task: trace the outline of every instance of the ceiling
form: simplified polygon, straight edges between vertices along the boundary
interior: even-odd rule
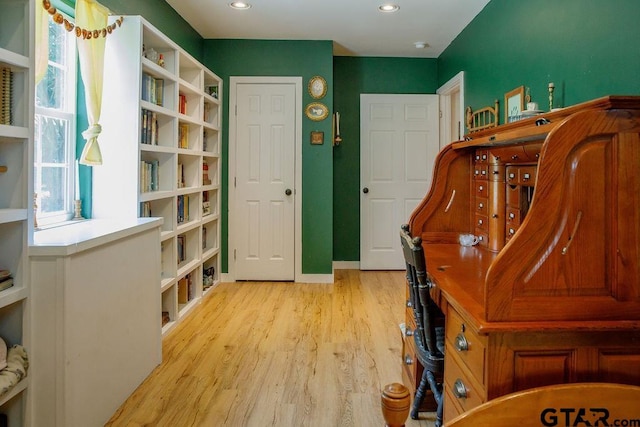
[[[401,9],[392,13],[381,13],[377,7],[391,0],[245,0],[253,6],[247,10],[234,10],[228,5],[231,0],[166,0],[204,39],[318,40],[333,40],[335,56],[408,57],[437,58],[463,29],[485,6],[490,0],[394,0]],[[416,42],[425,42],[427,47],[420,49],[414,47]]]

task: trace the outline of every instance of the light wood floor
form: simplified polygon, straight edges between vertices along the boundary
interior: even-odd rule
[[[334,284],[252,283],[221,283],[186,320],[177,326],[163,341],[163,361],[112,417],[106,426],[266,426],[369,427],[384,426],[380,405],[380,391],[388,383],[401,382],[401,338],[398,325],[404,320],[404,295],[403,272],[363,272],[355,270],[337,270]],[[434,414],[421,412],[421,421],[407,420],[407,427],[432,427]]]

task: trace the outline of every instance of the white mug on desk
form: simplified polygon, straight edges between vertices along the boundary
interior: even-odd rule
[[[479,238],[476,236],[472,234],[460,234],[459,239],[459,243],[463,246],[473,246],[479,243]]]

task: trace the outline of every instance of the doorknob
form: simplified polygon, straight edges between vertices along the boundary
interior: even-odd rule
[[[285,192],[286,195],[288,196],[292,194],[292,190],[290,189],[286,189]]]
[[[362,191],[363,191],[364,194],[367,194],[369,191],[370,190],[366,187],[364,187]]]

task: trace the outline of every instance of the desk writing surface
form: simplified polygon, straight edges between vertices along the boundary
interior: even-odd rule
[[[477,246],[467,247],[457,244],[423,244],[428,272],[435,284],[446,296],[448,302],[459,309],[463,307],[465,311],[480,321],[484,319],[484,298],[485,278],[487,270],[498,254]]]

